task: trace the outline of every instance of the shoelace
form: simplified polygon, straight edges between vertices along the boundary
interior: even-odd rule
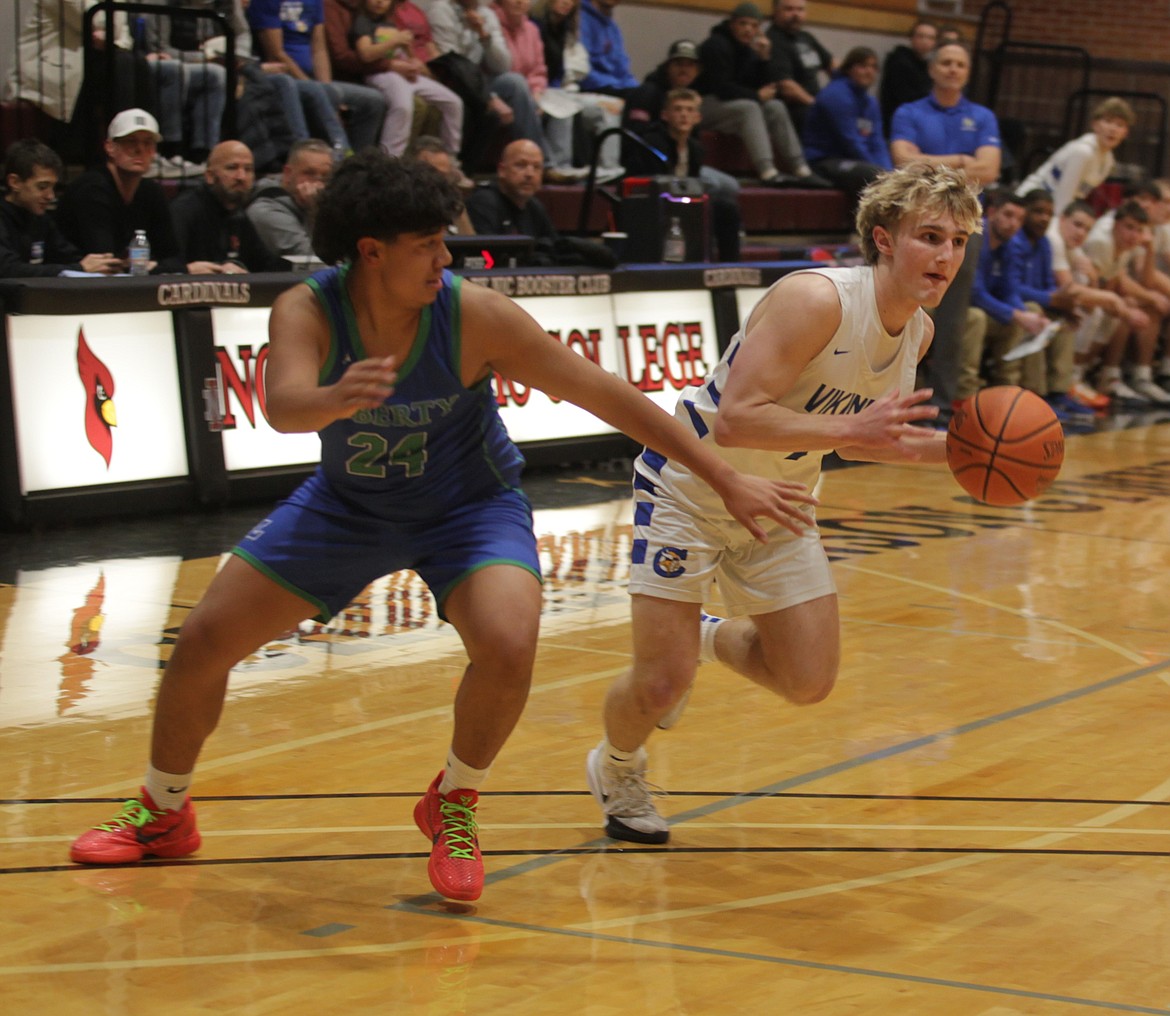
[[[477,827],[475,812],[465,804],[441,800],[440,805],[440,812],[443,819],[443,827],[442,834],[445,838],[445,844],[452,857],[469,860],[473,860]]]
[[[612,808],[612,814],[632,816],[655,814],[656,810],[651,797],[667,797],[666,792],[662,788],[647,781],[642,770],[619,770],[617,780],[607,797],[607,812]]]
[[[121,812],[110,822],[94,827],[103,831],[116,832],[125,827],[130,826],[141,828],[153,820],[162,816],[162,812],[154,813],[139,800],[133,799],[125,802]]]

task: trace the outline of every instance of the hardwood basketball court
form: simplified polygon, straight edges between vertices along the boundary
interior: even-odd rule
[[[12,534],[0,600],[0,880],[7,932],[0,950],[0,989],[6,1013],[463,1014],[897,1014],[907,1016],[1170,1012],[1170,738],[1170,426],[1164,417],[1069,438],[1062,478],[1047,496],[1019,509],[975,505],[941,467],[862,466],[825,473],[820,517],[841,593],[844,654],[840,684],[825,704],[795,709],[716,665],[705,665],[679,727],[651,739],[651,780],[670,790],[660,808],[673,819],[672,843],[660,849],[607,841],[584,780],[584,756],[600,737],[600,700],[629,659],[627,475],[566,472],[533,488],[547,580],[544,625],[533,693],[521,724],[493,770],[479,810],[488,884],[475,905],[445,903],[429,891],[426,844],[410,810],[446,757],[453,690],[464,664],[459,644],[413,576],[389,576],[325,632],[307,627],[245,662],[235,675],[223,721],[208,745],[194,787],[205,845],[193,858],[124,868],[82,868],[66,861],[69,841],[135,790],[145,764],[150,699],[175,631],[215,570],[218,556],[153,545],[151,523],[106,524],[38,537]],[[213,536],[225,550],[263,507]]]

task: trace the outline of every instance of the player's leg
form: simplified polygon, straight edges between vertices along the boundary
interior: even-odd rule
[[[832,593],[783,609],[746,618],[729,619],[718,625],[714,632],[715,658],[735,671],[797,705],[813,704],[826,698],[835,685],[840,659],[838,596]]]
[[[180,857],[199,848],[200,840],[187,790],[201,748],[218,723],[226,692],[229,670],[240,660],[314,612],[309,602],[273,581],[250,564],[233,555],[215,578],[184,624],[162,678],[153,721],[151,763],[140,797],[128,801],[117,818],[90,830],[75,841],[69,854],[75,862],[112,864],[136,862],[146,856]]]
[[[452,748],[457,757],[473,768],[488,769],[510,735],[523,710],[529,690],[538,637],[541,596],[540,582],[531,571],[510,565],[496,565],[475,572],[452,592],[445,605],[445,613],[460,635],[470,659],[455,698]]]
[[[630,753],[644,744],[661,719],[677,705],[693,684],[699,656],[699,604],[637,594],[631,597],[631,615],[633,634],[633,666],[613,683],[607,694],[603,713],[607,738],[612,747]]]
[[[723,557],[719,578],[720,593],[734,617],[728,620],[704,620],[701,659],[715,659],[796,705],[819,702],[833,690],[840,657],[838,602],[832,572],[818,533],[812,532],[799,537],[777,537],[765,545],[745,542]]]
[[[516,491],[462,507],[426,530],[427,550],[417,568],[435,594],[441,615],[454,625],[470,658],[456,696],[452,742],[445,764],[413,811],[416,824],[433,844],[427,872],[435,889],[451,899],[474,900],[482,893],[484,874],[477,833],[478,790],[523,711],[528,694],[536,649],[541,605],[540,573],[529,503]]]
[[[644,745],[655,727],[683,701],[694,680],[698,659],[699,604],[636,593],[631,598],[634,650],[632,667],[617,679],[607,693],[603,715],[606,736],[587,756],[587,773],[590,790],[606,815],[606,833],[613,838],[641,843],[664,843],[669,838],[669,825],[656,809],[653,792],[645,778],[649,760]]]
[[[455,698],[453,735],[447,761],[413,811],[416,824],[433,844],[427,872],[434,888],[448,898],[471,901],[480,897],[485,880],[477,826],[478,791],[495,759],[518,721],[528,697],[537,642],[542,590],[534,572],[512,565],[493,565],[474,572],[453,591],[442,607],[461,637],[470,658]]]

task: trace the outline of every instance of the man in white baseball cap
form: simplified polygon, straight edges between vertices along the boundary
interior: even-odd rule
[[[142,108],[131,108],[119,112],[111,121],[108,128],[107,137],[108,141],[116,141],[140,132],[152,135],[155,145],[162,140],[158,122],[154,116]]]
[[[106,165],[88,171],[73,181],[64,193],[57,220],[64,234],[78,247],[87,250],[111,251],[120,258],[127,258],[129,244],[137,231],[146,231],[151,252],[152,272],[201,274],[218,270],[205,262],[185,263],[176,236],[167,196],[161,184],[146,177],[156,157],[160,135],[158,122],[152,114],[139,107],[120,111],[110,122],[104,144]]]

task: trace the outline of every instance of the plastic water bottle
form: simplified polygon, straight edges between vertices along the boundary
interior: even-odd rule
[[[150,247],[145,230],[137,230],[129,249],[130,275],[135,276],[144,276],[149,275]]]
[[[679,216],[672,216],[670,221],[663,249],[663,262],[680,263],[684,261],[686,256],[686,243]]]

